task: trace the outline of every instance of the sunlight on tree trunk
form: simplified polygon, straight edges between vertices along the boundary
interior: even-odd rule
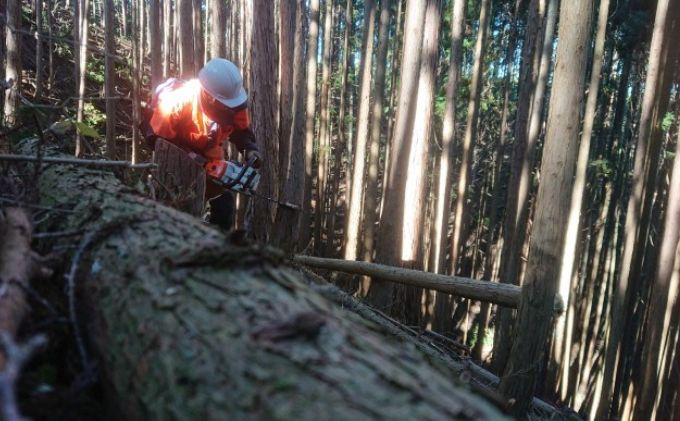
[[[363,47],[360,73],[360,88],[358,96],[358,107],[356,131],[356,144],[351,175],[352,181],[350,192],[349,210],[345,226],[345,246],[344,259],[349,260],[355,260],[360,252],[359,248],[362,208],[362,199],[364,195],[367,139],[369,134],[369,120],[372,64],[374,30],[375,24],[376,6],[374,0],[365,0],[365,16],[366,22],[363,37]]]
[[[477,128],[483,75],[485,46],[489,27],[490,0],[482,0],[481,5],[479,23],[479,29],[475,45],[474,54],[475,59],[472,72],[472,79],[470,83],[470,97],[468,105],[466,128],[461,151],[462,155],[458,182],[451,250],[451,274],[457,274],[457,262],[460,250],[463,245],[466,230],[465,226],[468,215],[465,209],[473,156],[477,134]]]
[[[535,226],[527,263],[526,281],[522,288],[522,293],[515,332],[516,336],[509,359],[500,384],[500,392],[510,401],[513,414],[524,415],[535,389],[544,348],[552,325],[553,306],[559,272],[559,259],[563,250],[567,213],[562,210],[567,208],[571,197],[571,183],[575,168],[586,67],[590,39],[592,12],[592,0],[585,0],[577,3],[565,2],[561,4],[559,36],[554,80],[550,101],[546,138],[541,166],[542,176],[536,201]]]
[[[588,86],[588,95],[584,115],[584,119],[578,153],[577,164],[568,219],[564,250],[561,261],[561,268],[558,287],[558,293],[567,307],[567,311],[556,320],[556,325],[553,336],[552,362],[555,371],[560,371],[558,379],[559,383],[554,385],[556,391],[559,391],[562,400],[566,399],[569,380],[569,373],[571,357],[572,338],[573,332],[574,303],[570,291],[574,289],[573,281],[577,248],[578,231],[581,226],[581,213],[586,184],[586,172],[589,160],[591,140],[598,96],[603,57],[607,21],[609,9],[609,0],[601,0],[599,9],[590,82]]]
[[[427,182],[429,171],[427,172],[429,147],[432,124],[433,102],[435,86],[436,68],[439,57],[439,31],[441,19],[441,4],[439,0],[428,0],[427,4],[423,39],[421,50],[421,59],[416,101],[415,116],[411,133],[411,144],[404,196],[410,203],[404,206],[401,259],[405,262],[414,262],[414,267],[421,267],[423,255],[422,248],[423,228],[426,205]]]

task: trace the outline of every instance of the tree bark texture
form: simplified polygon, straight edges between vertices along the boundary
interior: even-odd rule
[[[313,163],[316,114],[317,70],[317,61],[319,38],[319,30],[320,8],[319,0],[311,0],[309,8],[309,22],[306,63],[307,69],[307,75],[305,113],[305,156],[304,160],[305,166],[304,193],[303,213],[300,224],[301,228],[300,237],[300,247],[305,248],[311,239],[311,221],[313,181]]]
[[[226,54],[227,5],[227,2],[223,0],[211,0],[210,4],[211,18],[211,29],[210,50],[212,58],[220,57],[225,58]],[[232,62],[234,59],[232,56]]]
[[[533,395],[547,339],[552,326],[553,304],[559,277],[559,260],[564,248],[565,226],[568,215],[564,210],[569,206],[572,182],[578,150],[580,119],[590,38],[592,14],[592,0],[586,0],[579,2],[565,2],[561,4],[559,40],[541,172],[542,176],[538,191],[533,233],[516,326],[513,347],[500,386],[501,393],[512,402],[513,413],[524,414]]]
[[[194,53],[193,14],[192,0],[177,0],[177,12],[178,19],[175,21],[178,26],[179,62],[179,73],[181,78],[189,79],[195,76],[194,61]]]
[[[552,385],[560,394],[562,401],[566,400],[569,380],[569,369],[571,358],[573,323],[568,323],[568,319],[573,319],[575,304],[571,292],[577,290],[573,282],[575,274],[578,248],[577,242],[579,230],[582,226],[581,213],[586,187],[587,170],[590,154],[593,129],[595,117],[604,52],[604,47],[609,6],[609,0],[600,0],[597,24],[588,94],[584,114],[583,127],[579,146],[576,170],[570,203],[564,250],[561,259],[561,269],[558,287],[558,293],[567,306],[567,310],[565,314],[557,319],[553,337],[553,342],[551,362],[553,366],[554,374],[559,383]]]
[[[17,92],[21,92],[21,59],[20,55],[21,35],[15,31],[21,29],[21,1],[17,0],[7,0],[6,5],[5,42],[5,56],[6,62],[4,80],[14,80],[14,85],[12,89],[5,90],[4,97],[4,126],[9,127],[13,126],[16,122],[16,110],[18,103],[18,99]]]
[[[0,210],[0,292],[0,333],[8,334],[11,338],[15,337],[22,321],[29,310],[25,292],[33,271],[31,244],[31,237],[32,225],[27,214],[21,208],[9,207]],[[0,353],[0,372],[5,368],[6,357],[3,349]]]
[[[470,184],[473,154],[477,135],[477,130],[484,66],[484,58],[486,40],[489,28],[491,0],[482,0],[481,5],[478,32],[474,52],[475,56],[470,87],[470,96],[468,106],[466,127],[462,145],[460,170],[458,182],[451,250],[451,274],[457,274],[457,262],[460,250],[465,240],[466,223],[468,225],[469,211],[465,212],[467,194]]]
[[[106,156],[110,159],[116,159],[115,131],[117,118],[116,117],[116,100],[112,98],[116,96],[115,89],[116,79],[117,75],[115,67],[115,59],[114,55],[116,50],[114,26],[115,17],[114,0],[105,0],[104,5],[105,35],[105,79],[104,94],[106,98]]]
[[[363,214],[363,226],[364,232],[363,253],[365,261],[372,261],[374,256],[376,225],[379,216],[378,211],[378,180],[380,152],[380,138],[383,131],[383,108],[385,104],[385,77],[387,61],[388,41],[390,19],[395,1],[391,0],[382,0],[380,6],[378,44],[376,55],[374,97],[370,119],[370,142],[368,148],[368,163]]]
[[[673,19],[672,7],[675,2],[662,0],[657,5],[644,90],[633,171],[633,182],[626,213],[624,246],[620,269],[620,277],[612,296],[612,319],[606,352],[602,398],[597,412],[598,418],[607,417],[610,412],[617,413],[618,409],[613,396],[615,379],[621,375],[619,368],[623,337],[627,322],[626,312],[631,312],[631,289],[637,281],[636,270],[642,257],[642,250],[647,242],[647,228],[649,224],[649,214],[654,194],[646,185],[656,179],[655,174],[658,167],[658,158],[661,139],[658,123],[663,116],[668,98],[662,88],[666,73],[671,71],[672,65],[667,61],[670,51],[674,49],[670,41],[669,33]]]
[[[360,252],[359,248],[361,232],[361,220],[364,196],[366,159],[366,150],[368,142],[371,82],[373,51],[373,44],[376,10],[376,3],[372,0],[366,0],[364,14],[365,20],[363,38],[363,49],[359,76],[360,80],[360,87],[358,97],[358,106],[356,130],[356,146],[354,154],[351,176],[352,181],[349,193],[349,210],[345,225],[345,247],[344,258],[348,260],[354,260],[358,257]]]
[[[405,194],[411,148],[411,132],[413,125],[415,102],[417,92],[421,55],[420,48],[404,48],[401,64],[401,76],[397,112],[389,156],[389,173],[387,184],[391,187],[385,189],[384,201],[376,250],[376,261],[384,264],[398,266],[402,264],[402,230],[404,219]],[[407,0],[404,34],[404,46],[420,46],[422,41],[425,17],[425,7],[419,0]],[[386,308],[392,304],[394,287],[390,283],[373,281],[369,290],[368,299],[374,305],[380,308]]]
[[[520,74],[526,84],[520,90],[510,178],[508,188],[503,230],[504,234],[504,241],[501,253],[501,262],[500,281],[519,285],[522,253],[526,237],[530,211],[529,198],[532,171],[543,118],[544,101],[554,43],[553,38],[558,13],[556,0],[539,0],[533,6],[537,8],[533,19],[539,19],[537,30],[539,34],[533,43],[542,38],[542,44],[523,57],[524,68],[520,70]],[[503,372],[512,345],[513,329],[513,314],[505,309],[499,309],[497,316],[497,327],[494,332],[494,354],[493,361],[494,369],[499,373]],[[529,47],[528,40],[525,48]]]
[[[312,419],[322,414],[331,419],[504,419],[491,405],[455,384],[453,371],[438,359],[430,358],[415,346],[387,334],[385,328],[343,308],[321,294],[328,285],[309,285],[299,273],[283,264],[280,253],[270,248],[236,243],[196,219],[133,194],[110,174],[77,168],[47,168],[40,186],[43,205],[72,205],[73,214],[55,221],[52,229],[85,229],[90,241],[81,261],[77,281],[85,331],[92,335],[90,345],[98,357],[111,397],[115,398],[126,419],[254,419]]]
[[[162,51],[161,28],[161,15],[162,11],[159,0],[150,0],[149,7],[149,43],[151,59],[150,61],[151,79],[151,85],[152,89],[158,85],[161,81],[162,75],[162,60],[161,55]]]
[[[280,57],[281,63],[280,135],[279,166],[281,177],[279,199],[300,206],[304,200],[304,170],[305,136],[304,132],[305,58],[304,54],[305,14],[304,0],[283,0],[280,5],[281,21],[281,49],[282,53]],[[278,207],[276,214],[273,237],[273,243],[290,253],[300,246],[299,241],[301,216],[298,210],[285,207]]]
[[[261,142],[260,148],[264,164],[260,171],[261,179],[258,189],[261,193],[270,197],[278,197],[279,163],[278,114],[279,109],[277,97],[278,58],[275,29],[274,12],[269,0],[253,0],[252,4],[247,5],[250,30],[252,48],[249,49],[250,59],[250,84],[249,101],[252,119],[252,127],[257,139]],[[275,214],[275,209],[268,202],[255,200],[254,205],[254,217],[258,222],[254,227],[256,239],[265,242],[271,232]]]

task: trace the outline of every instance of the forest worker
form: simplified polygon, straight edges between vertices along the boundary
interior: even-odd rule
[[[252,161],[255,168],[259,167],[261,158],[250,126],[247,108],[247,94],[243,87],[242,79],[239,69],[231,62],[222,58],[213,58],[199,71],[198,78],[186,81],[172,78],[159,85],[154,92],[149,111],[150,115],[148,123],[144,129],[147,142],[152,149],[157,136],[163,138],[190,152],[194,152],[205,159],[205,168],[208,176],[219,179],[224,175],[226,168],[224,145],[226,140],[232,142],[248,161]],[[206,198],[210,204],[210,216],[209,221],[224,229],[231,228],[234,211],[234,197],[231,192],[214,183],[207,183]]]

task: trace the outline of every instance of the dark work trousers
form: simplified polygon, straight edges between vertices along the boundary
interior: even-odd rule
[[[206,196],[209,197],[208,202],[210,210],[209,222],[219,227],[224,230],[229,230],[232,228],[235,214],[235,199],[234,195],[231,191],[222,189],[221,188],[216,193],[214,184],[206,190]]]

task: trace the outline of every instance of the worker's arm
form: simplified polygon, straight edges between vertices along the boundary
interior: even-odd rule
[[[235,144],[238,150],[244,154],[250,151],[257,151],[259,150],[257,146],[255,136],[250,127],[250,122],[247,108],[244,108],[235,112],[234,119],[234,130],[230,137],[230,141]]]

